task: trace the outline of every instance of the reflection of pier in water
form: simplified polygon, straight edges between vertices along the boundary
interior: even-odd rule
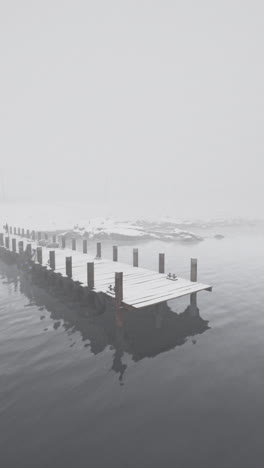
[[[15,283],[15,287],[19,287],[21,292],[29,298],[30,304],[45,308],[54,322],[54,330],[62,326],[71,337],[75,331],[80,333],[85,347],[89,347],[91,351],[95,355],[110,347],[114,350],[112,369],[119,374],[120,382],[127,366],[121,361],[125,353],[129,354],[135,362],[147,357],[154,357],[162,353],[184,344],[188,338],[204,332],[209,329],[208,322],[201,318],[195,300],[180,314],[173,312],[166,303],[141,310],[121,310],[116,315],[116,310],[110,304],[103,313],[98,314],[94,306],[76,300],[62,293],[58,295],[58,289],[53,297],[54,288],[45,289],[35,283],[27,273],[18,271],[16,267],[11,267],[1,263],[1,269],[9,281]]]

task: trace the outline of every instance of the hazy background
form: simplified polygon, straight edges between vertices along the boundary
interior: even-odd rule
[[[263,189],[263,120],[264,98],[263,94],[264,68],[263,64],[264,10],[262,1],[209,0],[177,1],[80,0],[10,1],[1,1],[0,14],[0,50],[1,62],[0,111],[1,203],[12,202],[85,202],[92,215],[151,215],[170,214],[176,216],[262,216]]]

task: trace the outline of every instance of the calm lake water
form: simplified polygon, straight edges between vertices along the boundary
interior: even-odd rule
[[[199,280],[214,285],[213,293],[203,292],[198,294],[199,316],[191,316],[188,311],[189,297],[167,303],[169,308],[159,316],[154,311],[125,312],[123,327],[117,327],[114,314],[110,309],[99,315],[92,307],[85,306],[51,289],[43,289],[15,267],[0,264],[0,380],[0,451],[1,467],[44,468],[119,467],[240,468],[263,467],[264,383],[264,232],[253,228],[229,228],[223,233],[227,236],[222,241],[210,238],[196,245],[168,244],[153,242],[140,244],[140,265],[157,269],[157,253],[165,250],[167,261],[167,270],[183,276],[189,276],[189,257],[199,257],[198,272]],[[131,261],[131,245],[120,247],[120,261]],[[103,247],[105,255],[110,255],[110,246]]]

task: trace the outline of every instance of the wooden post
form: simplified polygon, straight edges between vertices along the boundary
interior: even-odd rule
[[[122,304],[123,296],[123,272],[116,272],[115,275],[115,296],[116,304],[117,308],[120,308]]]
[[[57,234],[53,235],[52,240],[53,244],[56,244],[57,238],[56,240],[56,235]]]
[[[76,240],[74,237],[72,240],[72,250],[74,250],[75,252],[76,248]]]
[[[25,231],[23,227],[22,230],[22,237],[25,237]]]
[[[66,245],[66,239],[64,235],[61,237],[62,243],[62,248],[65,249]]]
[[[41,233],[39,230],[37,234],[38,240],[39,241],[40,241],[42,236],[41,237]]]
[[[16,227],[14,227],[14,234],[15,236],[17,232],[16,231]]]
[[[159,273],[163,273],[164,275],[165,271],[165,254],[163,253],[159,253]]]
[[[12,240],[12,251],[15,252],[16,252],[16,240],[14,237]]]
[[[50,267],[54,272],[56,268],[55,267],[55,251],[50,251],[49,254],[49,259]]]
[[[87,239],[83,239],[83,253],[86,254],[87,254]]]
[[[21,234],[20,228],[18,226],[18,236],[22,235]]]
[[[42,247],[37,247],[37,262],[41,264],[42,264],[42,259],[43,261],[42,256]]]
[[[6,237],[5,240],[5,246],[8,250],[10,245],[10,241],[9,237]]]
[[[0,233],[0,246],[4,246],[4,234],[2,233]]]
[[[18,248],[19,254],[23,254],[24,252],[24,245],[23,241],[19,241],[18,244]]]
[[[30,238],[30,232],[31,231],[27,230],[26,235],[29,240]]]
[[[70,278],[72,278],[72,257],[66,257],[66,275]]]
[[[96,257],[97,259],[101,259],[101,244],[99,241],[97,244],[97,252]]]
[[[32,240],[35,241],[36,239],[36,233],[33,229],[32,234]]]
[[[133,265],[134,267],[138,267],[138,248],[134,248],[133,251]]]
[[[88,262],[87,265],[87,280],[88,288],[90,289],[94,289],[94,262]]]
[[[31,244],[27,244],[26,251],[28,258],[31,259],[32,255],[32,246]]]
[[[118,248],[117,246],[113,246],[113,261],[116,262],[118,261]]]
[[[197,282],[197,259],[195,259],[191,258],[191,265],[190,280],[193,282]]]

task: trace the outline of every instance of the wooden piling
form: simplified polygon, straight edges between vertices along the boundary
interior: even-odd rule
[[[55,265],[55,251],[50,251],[49,254],[49,259],[50,267],[54,272],[56,268]]]
[[[97,244],[97,252],[96,257],[97,259],[101,259],[101,244],[99,241]]]
[[[159,273],[160,273],[164,274],[165,272],[165,254],[163,253],[159,253]]]
[[[0,233],[0,246],[4,246],[4,234],[2,233]]]
[[[42,264],[43,259],[42,256],[42,247],[37,247],[37,262],[41,264]]]
[[[70,278],[72,278],[72,257],[66,257],[66,275]]]
[[[94,289],[94,262],[88,262],[87,265],[87,280],[88,288],[90,289]]]
[[[16,240],[14,237],[12,240],[12,251],[15,252],[16,252]]]
[[[123,272],[116,272],[115,275],[115,295],[116,307],[119,308],[121,307],[123,298]]]
[[[116,262],[118,261],[118,248],[117,246],[113,246],[113,261]]]
[[[76,251],[76,240],[74,237],[72,240],[72,250]]]
[[[134,248],[133,251],[133,265],[134,267],[138,267],[139,262],[138,261],[138,248]]]
[[[87,244],[87,239],[83,239],[83,253],[86,254],[87,254],[87,250],[88,244],[87,246],[88,242]]]
[[[11,238],[7,237],[5,239],[5,246],[8,250],[10,246],[10,239]]]
[[[197,259],[191,258],[191,263],[190,280],[193,282],[197,282]]]
[[[24,243],[23,241],[19,241],[18,244],[18,251],[20,255],[24,253]]]
[[[30,258],[32,257],[32,244],[28,243],[30,244],[27,244],[26,249],[27,256]]]

